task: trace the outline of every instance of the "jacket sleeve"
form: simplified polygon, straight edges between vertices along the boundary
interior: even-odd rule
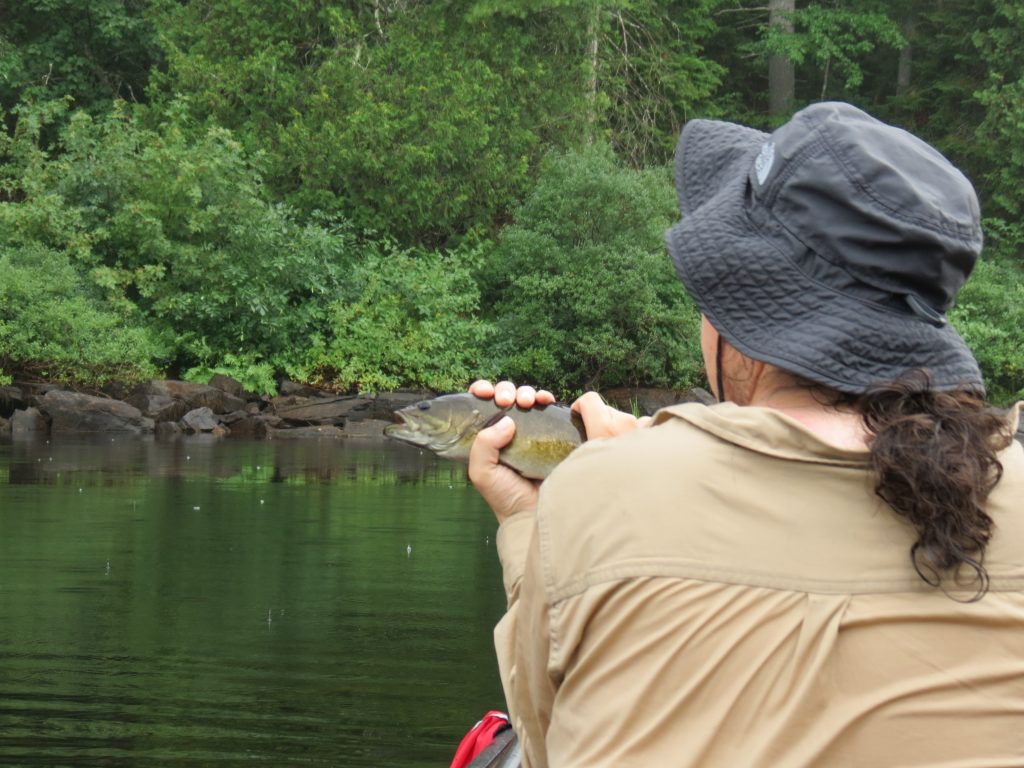
[[[549,674],[550,642],[550,607],[547,600],[535,513],[525,512],[516,515],[501,525],[498,535],[498,550],[502,565],[508,604],[507,612],[495,628],[495,643],[500,674],[512,723],[522,746],[524,768],[548,768],[545,744],[557,685]]]

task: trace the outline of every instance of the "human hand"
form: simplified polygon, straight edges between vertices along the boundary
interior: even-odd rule
[[[606,404],[598,393],[592,391],[586,393],[572,403],[572,411],[579,413],[584,423],[588,440],[616,436],[646,425],[651,422],[651,417],[646,416],[638,418],[630,414],[616,409]],[[503,408],[510,407],[513,403],[524,409],[539,405],[546,405],[555,402],[553,394],[546,390],[537,390],[529,386],[516,387],[512,382],[502,381],[495,385],[486,380],[478,380],[470,386],[469,391],[476,396],[484,398],[494,398],[496,405]]]
[[[536,510],[540,481],[527,479],[512,469],[499,463],[500,450],[514,438],[516,423],[508,416],[504,416],[496,424],[479,432],[471,448],[469,459],[469,478],[478,491],[491,508],[500,524],[517,513]]]
[[[538,390],[526,384],[517,388],[511,381],[503,381],[493,384],[487,380],[477,380],[469,388],[470,393],[485,399],[493,398],[496,405],[501,408],[508,408],[514,404],[523,409],[528,409],[536,405],[547,405],[556,402],[553,394],[546,390]]]
[[[507,415],[492,426],[481,431],[475,440],[471,449],[469,463],[469,478],[495,513],[499,523],[519,512],[536,509],[539,482],[524,478],[513,470],[499,463],[500,450],[511,441],[515,433],[515,423]],[[500,381],[496,385],[486,380],[477,380],[469,388],[469,393],[482,398],[493,398],[499,408],[508,408],[514,404],[523,409],[554,403],[555,399],[551,392],[527,386],[516,387],[511,381]]]
[[[586,393],[572,403],[571,409],[579,414],[583,420],[588,440],[612,437],[632,431],[647,424],[651,421],[651,417],[646,416],[638,418],[631,414],[620,411],[606,404],[598,393],[592,391]]]

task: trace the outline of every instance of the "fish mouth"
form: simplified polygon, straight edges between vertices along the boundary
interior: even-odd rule
[[[392,420],[393,424],[390,426],[412,425],[412,422],[405,410],[398,410],[392,412]]]
[[[393,423],[388,425],[384,429],[384,433],[389,436],[397,436],[407,431],[414,432],[419,432],[419,426],[402,410],[393,412]]]
[[[387,425],[384,429],[384,436],[416,446],[423,447],[430,443],[431,437],[423,431],[421,425],[416,418],[403,411],[396,411],[393,418],[395,423]]]
[[[461,439],[462,435],[456,431],[451,431],[450,425],[439,425],[423,420],[417,410],[403,409],[393,413],[395,423],[387,425],[384,429],[385,436],[415,447],[425,448],[438,453],[445,451]]]

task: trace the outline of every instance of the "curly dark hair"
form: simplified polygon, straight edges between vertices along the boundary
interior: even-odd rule
[[[876,476],[875,493],[915,528],[917,539],[909,552],[915,570],[924,581],[939,588],[945,575],[951,575],[957,587],[976,586],[976,591],[969,601],[980,600],[989,589],[989,577],[984,565],[985,549],[993,533],[994,523],[983,507],[987,498],[1002,476],[1002,466],[996,454],[1013,440],[1009,425],[1002,414],[986,405],[984,399],[972,390],[933,391],[927,372],[917,370],[894,382],[876,385],[863,394],[843,399],[861,414],[870,436],[870,460]],[[963,580],[963,566],[973,573],[973,579]]]

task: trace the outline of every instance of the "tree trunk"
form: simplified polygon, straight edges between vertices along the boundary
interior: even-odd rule
[[[592,12],[588,22],[587,29],[589,68],[589,78],[587,96],[589,104],[588,115],[588,144],[593,144],[595,137],[597,122],[598,67],[601,2],[599,0],[595,0]]]
[[[897,94],[903,94],[910,88],[912,77],[912,62],[913,40],[916,29],[916,21],[908,18],[901,23],[901,31],[906,41],[905,45],[901,48],[898,61],[897,80]]]
[[[769,59],[769,113],[774,116],[789,116],[795,99],[795,69],[793,63],[784,56],[772,55]],[[788,34],[793,32],[792,14],[795,10],[795,0],[769,0],[769,25],[776,26]]]

